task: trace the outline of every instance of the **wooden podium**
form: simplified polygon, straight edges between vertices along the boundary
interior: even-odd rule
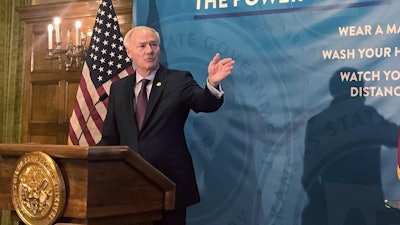
[[[65,185],[65,203],[61,213],[55,223],[71,223],[93,225],[152,225],[153,221],[161,219],[163,210],[170,210],[174,208],[175,198],[175,184],[169,179],[128,147],[124,146],[102,146],[88,147],[61,145],[15,144],[0,144],[0,209],[15,211],[13,200],[13,193],[16,167],[21,157],[37,152],[50,156],[58,167]]]

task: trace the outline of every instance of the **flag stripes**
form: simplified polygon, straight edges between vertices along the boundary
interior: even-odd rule
[[[102,101],[99,98],[105,93],[109,94],[110,87],[112,83],[134,72],[131,61],[128,57],[123,44],[123,39],[115,12],[111,0],[102,0],[99,6],[94,27],[93,32],[87,52],[85,62],[82,71],[82,76],[77,90],[76,101],[70,120],[69,127],[69,143],[75,145],[93,146],[101,139],[101,133],[103,124],[107,111],[108,98]]]

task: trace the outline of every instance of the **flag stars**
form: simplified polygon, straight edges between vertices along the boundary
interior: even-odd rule
[[[95,52],[99,51],[98,50],[98,46],[94,44],[91,46],[91,49]]]
[[[90,70],[95,71],[92,79],[101,84],[108,81],[113,76],[119,73],[126,67],[131,65],[131,61],[127,55],[123,43],[123,37],[119,31],[118,18],[113,11],[112,3],[103,0],[97,13],[97,17],[95,23],[93,35],[91,38],[90,48],[88,50],[88,56],[89,54],[91,59]]]

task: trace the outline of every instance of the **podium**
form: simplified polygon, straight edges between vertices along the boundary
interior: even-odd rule
[[[24,223],[46,225],[46,219],[37,223],[34,217],[31,223],[31,217],[39,213],[38,209],[45,210],[50,199],[56,197],[61,198],[51,201],[57,205],[49,207],[49,217],[56,217],[52,223],[68,223],[94,225],[152,225],[153,221],[162,219],[162,211],[175,209],[175,184],[168,178],[132,150],[125,146],[95,146],[91,147],[60,145],[21,144],[0,144],[0,209],[13,211]],[[23,182],[18,181],[23,173],[28,174],[23,169],[33,170],[40,166],[42,160],[33,155],[38,154],[48,156],[56,166],[61,176],[61,184],[51,185],[48,180],[38,185],[42,189],[55,185],[56,191],[60,190],[61,194],[54,193],[55,191],[47,191],[46,198],[36,197],[46,204],[29,204],[27,213],[18,211],[25,209],[26,201],[32,194],[27,194],[35,191],[28,191]],[[15,209],[16,199],[22,197],[15,194],[17,190],[24,190],[23,204]],[[33,179],[30,183],[35,182],[37,173],[26,175],[24,182],[29,183],[26,178]],[[51,210],[58,207],[60,211],[56,216]],[[49,177],[53,178],[57,175],[49,173]],[[29,219],[21,218],[21,214]]]

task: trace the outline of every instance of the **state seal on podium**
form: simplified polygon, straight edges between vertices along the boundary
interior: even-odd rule
[[[66,202],[65,185],[63,177],[59,168],[52,158],[43,152],[38,151],[23,155],[17,162],[15,170],[12,179],[12,199],[13,205],[20,219],[27,225],[48,225],[53,224],[62,214]]]

